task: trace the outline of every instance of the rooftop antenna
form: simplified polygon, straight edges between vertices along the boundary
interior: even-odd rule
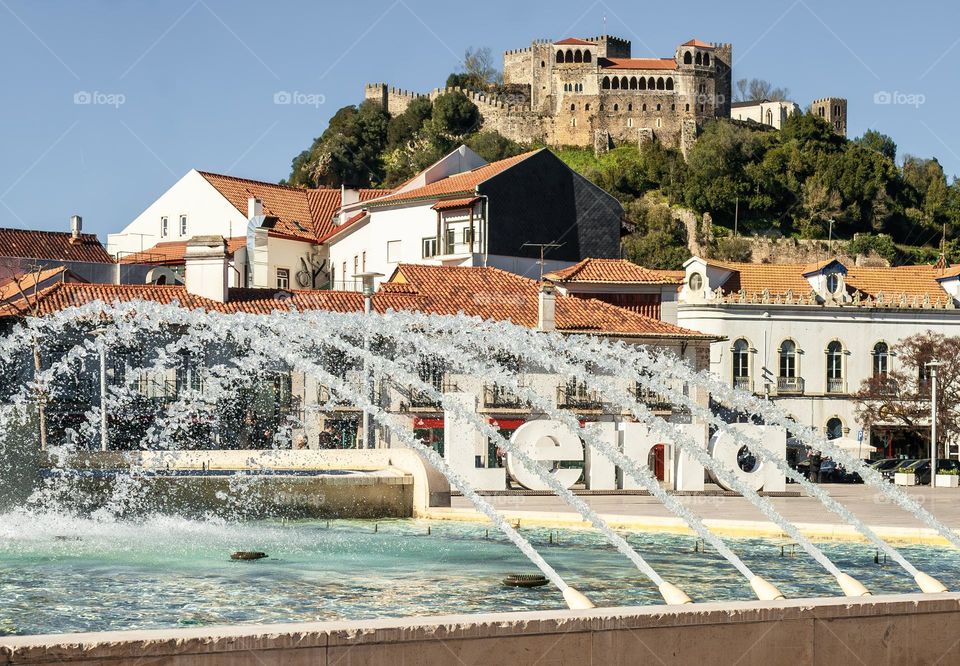
[[[544,260],[545,252],[550,249],[554,249],[562,247],[565,244],[561,243],[549,242],[551,243],[525,243],[521,246],[522,248],[531,247],[539,248],[540,256],[539,262],[540,268],[540,280],[542,283],[544,271]]]

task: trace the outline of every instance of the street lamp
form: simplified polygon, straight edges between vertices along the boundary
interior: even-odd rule
[[[373,297],[375,290],[375,282],[377,278],[384,277],[384,274],[373,272],[365,272],[353,275],[353,279],[362,279],[362,291],[364,299],[364,313],[369,316],[373,310]],[[375,400],[375,388],[372,373],[367,359],[370,349],[369,325],[365,330],[363,345],[364,352],[363,369],[365,394],[371,405]],[[364,431],[364,443],[361,448],[375,449],[375,435],[373,429],[373,415],[371,410],[365,406],[363,411]]]
[[[931,456],[931,471],[930,482],[931,488],[935,487],[936,466],[937,420],[937,369],[943,364],[938,361],[931,361],[924,365],[930,370],[931,392],[931,442],[930,446]]]

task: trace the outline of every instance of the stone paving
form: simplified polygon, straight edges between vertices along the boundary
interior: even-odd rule
[[[823,488],[869,525],[912,528],[924,526],[918,519],[892,504],[876,490],[862,484],[823,484]],[[767,521],[766,517],[747,500],[741,497],[704,495],[700,496],[679,496],[679,500],[705,518],[745,521]],[[647,495],[597,495],[581,497],[593,508],[602,514],[635,517],[669,517],[673,516],[654,498]],[[946,488],[912,487],[901,488],[951,528],[960,529],[960,489]],[[840,524],[844,522],[840,517],[826,510],[818,500],[804,495],[800,497],[773,497],[769,498],[779,512],[793,523]],[[507,495],[486,497],[495,507],[510,511],[572,512],[571,508],[556,496],[531,496]],[[451,502],[454,508],[467,508],[471,506],[468,500],[456,496]],[[788,485],[787,490],[799,489],[794,485]],[[717,489],[708,485],[708,489]]]

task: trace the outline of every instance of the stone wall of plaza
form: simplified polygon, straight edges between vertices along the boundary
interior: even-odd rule
[[[556,63],[556,44],[536,40],[529,48],[505,52],[504,57],[504,93],[497,96],[462,90],[479,108],[485,128],[494,130],[520,143],[581,146],[634,145],[655,139],[668,146],[687,149],[695,139],[698,129],[707,119],[730,116],[732,45],[716,43],[711,51],[714,55],[709,66],[684,63],[684,54],[697,47],[677,47],[675,69],[621,69],[599,68],[598,58],[630,58],[631,42],[607,36],[593,37],[595,53],[588,62]],[[451,89],[436,89],[426,95],[377,83],[365,86],[365,99],[376,101],[392,115],[401,113],[418,97],[435,98]]]
[[[603,608],[586,611],[541,611],[414,618],[73,634],[66,636],[0,636],[0,664],[127,665],[158,662],[172,666],[254,666],[328,664],[347,666],[391,664],[552,664],[558,666],[641,663],[642,654],[661,664],[793,664],[799,666],[823,666],[855,660],[869,664],[947,664],[960,662],[960,596],[949,593],[830,599],[709,603],[680,606]]]

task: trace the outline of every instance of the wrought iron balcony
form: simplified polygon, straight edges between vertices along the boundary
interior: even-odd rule
[[[643,404],[649,409],[655,411],[669,411],[673,409],[673,404],[669,396],[665,394],[658,393],[637,382],[634,386],[631,391],[637,402]]]
[[[484,385],[484,406],[488,408],[515,409],[522,409],[529,406],[528,402],[510,390],[504,387],[494,383]]]
[[[588,390],[585,384],[577,382],[570,382],[558,386],[557,406],[562,409],[587,410],[600,410],[604,406],[599,392],[595,390]]]
[[[803,377],[777,377],[777,393],[781,395],[803,394],[805,385]]]
[[[417,389],[411,386],[408,390],[408,398],[407,403],[409,410],[414,411],[418,410],[437,411],[441,409],[441,399],[435,399],[428,393]],[[455,384],[447,379],[440,382],[431,382],[438,391],[442,393],[454,392],[458,389]]]

